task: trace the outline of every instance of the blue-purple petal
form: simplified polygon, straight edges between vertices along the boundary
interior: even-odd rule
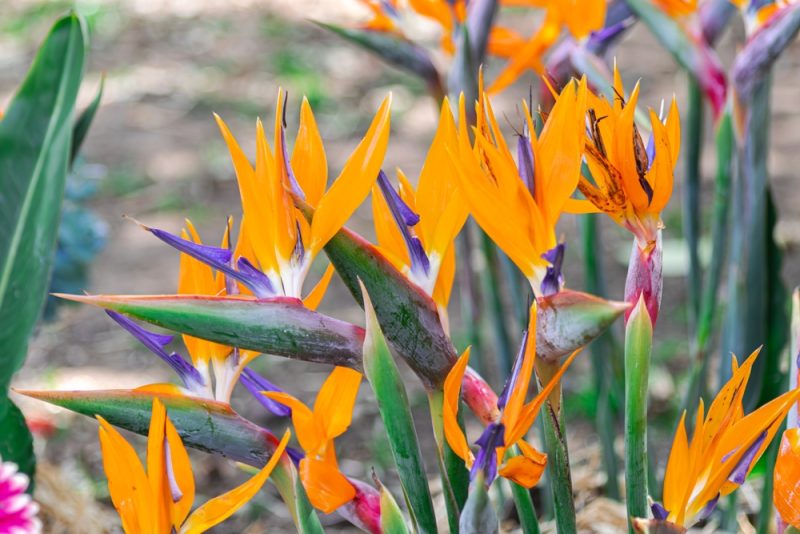
[[[662,521],[666,520],[669,515],[669,513],[661,504],[657,502],[653,502],[651,505],[651,510],[653,517],[657,520]]]
[[[470,472],[470,479],[473,480],[479,471],[483,471],[486,484],[490,485],[497,475],[497,447],[504,446],[504,425],[501,423],[490,423],[484,430],[480,437],[475,443],[479,448]]]
[[[541,284],[542,295],[546,296],[558,293],[563,285],[563,275],[562,270],[565,251],[565,243],[560,243],[542,255],[544,259],[552,264],[547,267],[545,276]]]
[[[271,413],[280,417],[287,417],[291,415],[291,409],[287,406],[272,400],[262,394],[263,391],[272,391],[281,392],[282,390],[257,373],[246,367],[240,376],[240,381],[259,403]]]
[[[697,514],[697,521],[701,521],[707,519],[711,515],[715,508],[720,498],[719,492],[712,500],[708,501],[701,511]]]
[[[415,226],[419,221],[419,215],[412,210],[403,200],[399,193],[394,189],[389,181],[387,176],[383,170],[379,170],[378,183],[382,193],[398,225]]]
[[[532,196],[534,194],[535,180],[535,167],[534,154],[531,145],[531,139],[526,135],[519,135],[517,142],[518,170],[520,177]]]
[[[245,257],[240,257],[237,262],[237,279],[249,287],[258,298],[267,298],[275,296],[277,294],[268,276],[256,267]]]
[[[231,266],[232,252],[224,248],[195,243],[163,230],[155,228],[144,227],[149,231],[164,242],[176,249],[187,254],[200,261],[224,273],[246,285],[258,298],[267,298],[275,295],[268,278],[254,267],[246,272],[241,272],[242,258],[238,261],[239,272]]]
[[[204,386],[206,382],[195,367],[178,354],[174,352],[166,353],[165,346],[172,341],[173,336],[158,334],[148,331],[124,315],[110,310],[106,310],[107,315],[120,325],[150,350],[173,368],[187,387],[191,389],[197,386]]]
[[[745,480],[757,453],[767,436],[767,431],[763,431],[758,437],[747,449],[729,475],[728,480],[733,483],[739,485],[743,484]]]
[[[416,273],[428,274],[430,269],[429,259],[419,239],[411,233],[410,228],[419,223],[419,216],[407,205],[393,188],[383,170],[380,170],[378,178],[378,183],[384,198],[396,224],[402,235],[409,253],[411,264],[411,270]]]

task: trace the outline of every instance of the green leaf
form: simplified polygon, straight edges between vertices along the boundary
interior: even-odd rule
[[[469,496],[460,517],[459,524],[459,530],[460,534],[486,534],[497,533],[499,530],[498,518],[490,500],[483,473],[479,470],[478,474],[470,486]]]
[[[364,288],[363,297],[365,305],[367,330],[364,345],[364,355],[363,360],[365,374],[375,394],[381,416],[387,435],[410,514],[418,532],[425,533],[437,533],[436,519],[421,452],[405,386],[382,333],[368,294]]]
[[[103,75],[97,93],[88,107],[82,111],[77,119],[73,128],[73,139],[70,157],[70,164],[71,166],[78,154],[96,114],[104,91],[105,78]]]
[[[22,473],[28,475],[31,481],[28,491],[32,493],[33,485],[33,478],[35,470],[35,457],[33,449],[33,439],[22,413],[12,400],[6,397],[0,406],[0,446],[0,458],[4,461],[14,462]]]
[[[74,106],[83,72],[85,49],[85,30],[81,19],[72,13],[56,22],[38,53],[31,68],[0,123],[0,229],[0,315],[0,395],[6,391],[12,375],[22,365],[27,349],[28,339],[40,314],[45,297],[57,234],[71,142]]]
[[[330,31],[366,50],[372,52],[391,65],[416,75],[424,81],[432,95],[441,101],[444,94],[439,74],[428,53],[425,49],[402,37],[394,34],[363,29],[347,28],[331,24],[316,22],[318,26]]]
[[[364,329],[318,313],[304,307],[299,300],[285,298],[252,300],[224,297],[170,296],[122,296],[100,295],[94,296],[60,295],[64,298],[94,305],[119,312],[165,328],[231,346],[308,361],[344,366],[360,370]]]

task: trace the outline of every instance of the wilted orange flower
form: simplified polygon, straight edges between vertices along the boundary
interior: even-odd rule
[[[581,176],[577,187],[587,200],[570,200],[568,210],[579,212],[604,212],[616,222],[632,232],[642,250],[650,250],[655,245],[657,231],[662,225],[660,214],[670,199],[673,187],[673,173],[680,147],[680,119],[674,97],[665,121],[652,110],[649,114],[652,130],[649,142],[645,142],[634,120],[639,93],[639,83],[635,86],[627,101],[619,72],[615,67],[614,90],[617,95],[612,103],[590,92],[588,106],[585,158],[593,180]]]

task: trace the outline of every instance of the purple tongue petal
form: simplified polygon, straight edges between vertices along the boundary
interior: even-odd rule
[[[541,284],[542,295],[546,296],[558,293],[563,285],[563,276],[562,271],[565,248],[565,243],[560,243],[552,249],[542,254],[542,258],[550,262],[551,266],[547,267],[546,274]]]
[[[767,436],[767,431],[763,431],[758,437],[747,449],[739,461],[728,476],[728,480],[733,483],[739,485],[743,484],[750,469],[752,463],[757,453]]]
[[[246,272],[237,271],[231,266],[232,252],[223,248],[206,245],[198,244],[162,230],[144,226],[147,230],[167,244],[220,271],[239,281],[251,289],[258,298],[266,298],[276,295],[268,279],[264,274],[253,267],[248,260],[247,264],[253,269]],[[241,270],[244,258],[240,258],[238,265]]]
[[[651,504],[651,510],[653,517],[657,520],[663,521],[667,519],[669,513],[659,502],[655,502]]]
[[[407,247],[411,261],[411,270],[417,273],[421,272],[428,275],[430,267],[430,262],[419,239],[411,234],[409,228],[415,225],[419,222],[419,216],[407,205],[393,188],[383,170],[380,170],[378,178],[378,183],[385,200],[396,223],[403,237]]]
[[[475,443],[480,446],[470,473],[470,480],[474,479],[480,469],[484,472],[486,485],[490,485],[497,475],[497,455],[496,448],[504,444],[504,425],[501,423],[492,423],[487,426],[482,434]]]
[[[255,397],[257,401],[271,413],[280,417],[287,417],[291,415],[291,409],[284,405],[276,402],[268,398],[261,393],[263,391],[270,391],[281,392],[282,390],[263,377],[246,367],[240,376],[240,381],[251,394]]]
[[[268,277],[262,271],[258,269],[245,257],[240,257],[237,262],[238,271],[234,271],[238,274],[240,280],[251,289],[256,296],[260,298],[268,298],[276,295],[277,293],[274,289]]]
[[[380,170],[378,178],[378,183],[386,201],[399,227],[402,220],[402,225],[409,226],[415,226],[419,221],[419,215],[414,212],[402,199],[398,193],[391,185],[384,171]]]
[[[651,168],[655,157],[655,152],[654,135],[651,135],[648,141],[646,148],[646,152],[648,159],[648,166],[647,168],[648,172]]]
[[[172,367],[187,387],[192,389],[196,386],[204,386],[205,382],[198,370],[178,354],[174,352],[168,354],[165,349],[166,345],[171,342],[174,336],[157,334],[143,328],[127,317],[111,310],[106,310],[106,314],[131,334],[151,351]]]
[[[698,513],[697,520],[700,521],[707,519],[711,514],[714,510],[720,498],[719,492],[716,497],[706,503],[702,510]]]
[[[527,343],[528,331],[524,330],[521,345],[511,373],[506,381],[502,392],[497,402],[497,407],[501,410],[504,408],[508,401],[510,394],[514,389],[518,380],[524,355],[525,347]]]
[[[525,184],[532,196],[534,195],[535,179],[535,168],[534,155],[532,150],[530,138],[525,134],[518,136],[517,148],[518,164],[518,170],[520,177]]]

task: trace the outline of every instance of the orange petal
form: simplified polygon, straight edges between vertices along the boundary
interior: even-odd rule
[[[177,501],[170,500],[170,517],[173,525],[181,525],[191,510],[195,495],[195,485],[189,456],[177,431],[170,419],[167,417],[165,423],[165,436],[169,444],[170,458],[170,464],[175,482],[180,490],[181,496]]]
[[[471,467],[473,456],[465,436],[459,424],[457,415],[460,402],[460,393],[461,385],[469,360],[470,350],[468,347],[459,358],[449,372],[444,383],[443,402],[442,414],[445,437],[451,449]]]
[[[291,164],[296,178],[305,195],[306,201],[313,207],[317,206],[327,186],[328,170],[325,150],[309,101],[304,97],[301,106],[299,126],[291,159]]]
[[[774,484],[773,495],[773,502],[781,518],[785,522],[796,528],[800,528],[800,429],[793,428],[785,431],[783,435],[773,477]]]
[[[512,481],[526,488],[532,488],[537,484],[544,472],[548,457],[521,440],[520,444],[525,443],[526,447],[523,451],[522,455],[512,457],[505,461],[498,471],[499,475]]]
[[[165,434],[166,410],[163,403],[156,397],[153,401],[147,444],[147,474],[152,493],[158,504],[153,511],[157,517],[158,531],[168,532],[173,526],[170,520],[170,512],[172,500],[169,485],[166,477],[165,444]]]
[[[299,474],[312,505],[325,513],[331,513],[341,506],[352,500],[356,495],[355,488],[339,470],[328,462],[307,456],[301,460],[299,467]]]
[[[295,431],[296,436],[301,447],[308,453],[314,454],[319,450],[323,448],[327,442],[326,438],[322,429],[315,418],[313,412],[302,402],[288,394],[283,392],[268,392],[266,391],[261,394],[292,409],[292,421]]]
[[[529,320],[527,329],[526,344],[524,348],[520,370],[513,388],[509,395],[506,405],[503,411],[503,422],[506,428],[505,439],[506,445],[510,446],[518,441],[521,436],[517,427],[528,393],[531,376],[533,375],[536,355],[537,309],[537,304],[535,298],[529,309]]]
[[[685,423],[686,412],[684,411],[677,428],[670,452],[664,476],[663,495],[663,503],[666,509],[675,512],[680,505],[686,488],[689,484],[689,446]]]
[[[102,416],[96,416],[100,424],[99,433],[104,469],[107,477],[110,497],[121,518],[122,524],[126,532],[153,532],[157,527],[155,512],[158,504],[154,497],[144,469],[134,449]]]
[[[360,372],[344,367],[335,367],[321,387],[314,404],[314,416],[323,430],[328,441],[344,433],[351,423],[353,410],[361,381],[362,376]]]
[[[192,513],[180,529],[180,534],[199,534],[220,523],[232,515],[254,496],[263,485],[281,458],[289,440],[290,432],[287,430],[278,446],[272,455],[268,463],[257,474],[241,485],[223,494],[208,501]]]
[[[384,100],[363,140],[359,144],[347,161],[339,176],[321,199],[312,219],[311,230],[310,252],[314,257],[345,223],[366,197],[376,179],[384,158],[388,143],[390,120],[391,95]]]

